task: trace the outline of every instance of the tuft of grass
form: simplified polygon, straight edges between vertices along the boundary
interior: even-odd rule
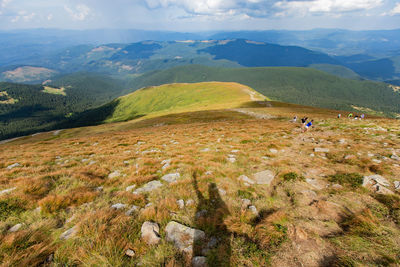
[[[350,187],[356,188],[361,186],[363,182],[363,177],[361,174],[357,173],[339,173],[329,176],[328,180],[331,182],[336,183],[343,185],[352,186]]]
[[[390,215],[397,224],[400,224],[400,197],[397,195],[391,195],[377,194],[373,196],[376,199],[381,203],[386,206],[389,210]]]
[[[26,210],[23,202],[18,198],[12,197],[14,198],[11,198],[0,200],[0,220],[3,221],[12,216],[18,216],[18,215]]]
[[[283,173],[282,177],[285,181],[289,181],[304,180],[304,177],[299,175],[295,172],[289,172],[284,174]]]

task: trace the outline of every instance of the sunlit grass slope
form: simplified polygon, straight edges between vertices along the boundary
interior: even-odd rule
[[[210,82],[205,83],[181,84],[170,84],[153,87],[144,88],[125,96],[118,98],[108,105],[113,106],[112,114],[104,120],[106,122],[125,121],[136,117],[149,116],[155,116],[181,112],[231,108],[238,107],[250,101],[264,100],[266,97],[246,86],[236,83]]]

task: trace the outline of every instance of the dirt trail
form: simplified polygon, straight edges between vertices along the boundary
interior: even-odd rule
[[[269,114],[264,114],[258,113],[244,109],[231,109],[234,111],[245,114],[258,119],[271,119],[276,117]]]

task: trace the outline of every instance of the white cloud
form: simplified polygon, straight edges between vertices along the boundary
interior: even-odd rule
[[[0,15],[3,14],[3,11],[9,4],[10,3],[14,0],[0,0]]]
[[[400,15],[400,2],[398,2],[397,4],[396,2],[396,6],[389,12],[389,15],[393,16],[396,15]]]
[[[300,15],[304,16],[308,14],[312,14],[331,13],[335,16],[341,13],[346,12],[359,11],[364,10],[368,10],[380,6],[384,0],[322,0],[300,1],[283,1],[275,2],[274,7],[282,11],[276,14],[279,16],[296,15]]]
[[[27,22],[31,21],[36,15],[34,12],[30,13],[24,10],[18,12],[18,16],[17,14],[14,18],[12,18],[11,22],[14,23],[15,23],[22,20],[22,21]]]
[[[48,13],[47,20],[49,20],[49,21],[53,19],[54,15],[53,17],[53,14],[50,13],[49,15]]]
[[[65,11],[67,11],[72,18],[73,20],[82,21],[87,19],[91,14],[91,10],[88,6],[83,4],[79,4],[73,9],[67,6],[64,6]]]

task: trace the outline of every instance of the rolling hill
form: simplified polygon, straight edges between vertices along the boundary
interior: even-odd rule
[[[173,84],[167,84],[159,86],[143,88],[132,93],[118,98],[103,106],[78,115],[77,120],[80,123],[86,124],[125,121],[141,117],[155,117],[169,114],[187,112],[232,108],[236,108],[252,101],[264,101],[266,97],[246,86],[235,83],[211,82],[206,82],[202,83],[195,83],[185,84],[181,83]]]
[[[176,83],[213,81],[230,82],[235,82],[246,85],[254,89],[260,93],[274,100],[326,108],[349,110],[354,110],[354,107],[368,108],[378,112],[383,112],[391,116],[396,116],[400,111],[400,95],[386,84],[377,82],[365,81],[359,81],[341,78],[316,70],[309,68],[293,68],[287,67],[265,68],[217,68],[195,65],[190,66],[184,66],[161,71],[154,71],[132,79],[130,84],[132,88],[139,88],[159,85],[167,83]]]

